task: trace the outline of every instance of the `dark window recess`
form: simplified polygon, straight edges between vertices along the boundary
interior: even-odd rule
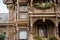
[[[46,2],[50,2],[50,0],[43,0],[44,4]]]
[[[60,38],[60,23],[59,21],[58,28],[59,36]]]
[[[54,0],[51,1],[54,3]]]
[[[58,4],[58,0],[56,0],[56,4]]]
[[[6,35],[6,32],[4,32],[4,35]]]
[[[59,30],[58,29],[59,32],[59,38],[60,36],[60,27],[58,28]]]

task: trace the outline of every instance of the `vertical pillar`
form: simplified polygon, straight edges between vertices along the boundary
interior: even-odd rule
[[[16,36],[15,31],[15,27],[14,29],[14,40],[16,39],[16,37],[15,34]]]
[[[58,23],[56,23],[55,32],[56,30],[55,35],[59,40],[58,31]]]
[[[17,19],[18,21],[19,11],[19,0],[17,0]]]
[[[33,26],[32,21],[32,17],[30,17],[30,40],[33,40]]]
[[[7,40],[9,40],[9,26],[6,27],[7,31],[7,36],[6,34]]]
[[[14,40],[16,40],[16,26],[14,26]]]
[[[13,20],[15,19],[14,16],[14,5],[12,4],[8,4],[7,6],[9,10],[9,16],[8,20],[10,23],[15,21]]]
[[[30,5],[33,6],[32,3],[33,5],[33,0],[31,0],[31,1]]]
[[[58,32],[58,12],[56,15],[56,24],[55,22],[56,26],[55,28],[56,34],[55,36],[59,39]]]
[[[18,40],[18,33],[19,29],[16,23],[17,34],[16,32],[16,34],[17,40]]]
[[[17,6],[15,6],[15,17],[14,15],[15,18],[15,22],[17,19]]]
[[[43,22],[45,22],[45,17],[43,17]]]

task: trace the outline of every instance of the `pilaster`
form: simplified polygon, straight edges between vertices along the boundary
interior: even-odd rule
[[[33,40],[33,28],[32,17],[30,17],[30,40]]]
[[[58,14],[57,12],[56,17],[55,28],[55,35],[59,40],[58,29]]]
[[[59,40],[59,36],[58,33],[59,35],[58,28],[58,23],[56,23],[55,30],[55,35]]]
[[[17,19],[18,21],[19,11],[19,0],[17,0],[17,11],[16,9],[17,15]]]
[[[10,22],[14,22],[14,12],[15,8],[14,10],[14,4],[8,4],[7,7],[9,10],[9,17],[8,21]]]
[[[31,0],[31,1],[30,5],[33,6],[32,3],[33,5],[33,0]]]
[[[19,27],[16,23],[16,28],[17,32],[16,33],[16,38],[17,36],[16,40],[18,40],[19,37],[18,36]]]
[[[9,40],[9,26],[6,27],[7,31],[7,36],[6,34],[7,40]]]

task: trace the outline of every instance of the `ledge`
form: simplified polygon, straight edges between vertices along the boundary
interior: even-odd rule
[[[28,15],[31,17],[55,17],[57,15]]]
[[[3,3],[6,4],[13,4],[14,3],[13,0],[3,0]]]
[[[14,25],[14,23],[0,23],[0,26],[3,26]]]

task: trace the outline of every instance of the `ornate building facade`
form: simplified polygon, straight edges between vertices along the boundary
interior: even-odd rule
[[[56,36],[58,39],[60,36],[60,0],[4,0],[5,1],[3,1],[5,5],[6,3],[8,10],[9,8],[9,15],[8,22],[6,23],[0,23],[0,30],[1,28],[0,32],[7,34],[6,35],[6,40],[34,40],[34,37],[39,36],[43,36],[41,37],[47,38],[52,36]]]

